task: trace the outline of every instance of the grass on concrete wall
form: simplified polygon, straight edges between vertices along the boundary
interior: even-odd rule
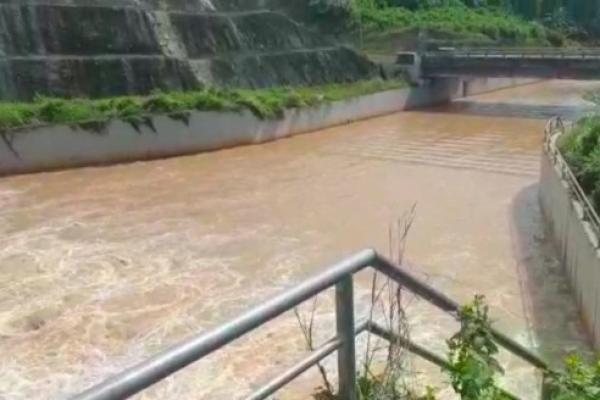
[[[134,122],[151,114],[174,114],[192,111],[232,111],[239,112],[247,109],[260,118],[267,119],[280,117],[285,109],[305,107],[403,87],[407,84],[401,80],[382,80],[378,79],[358,82],[308,87],[287,87],[255,90],[243,89],[236,90],[209,88],[197,91],[184,92],[157,93],[150,96],[128,96],[94,100],[84,99],[67,99],[40,97],[29,103],[0,103],[0,131],[30,126],[49,124],[76,124],[92,121],[104,122],[116,118]]]
[[[583,190],[587,193],[594,206],[596,211],[600,213],[600,114],[596,114],[587,116],[579,120],[575,125],[572,131],[565,135],[563,139],[559,145],[565,157]]]

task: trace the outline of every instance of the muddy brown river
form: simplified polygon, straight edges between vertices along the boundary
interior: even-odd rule
[[[324,266],[367,246],[388,254],[388,226],[416,203],[416,217],[409,236],[406,259],[413,271],[459,301],[467,302],[477,293],[486,295],[498,327],[554,362],[573,349],[588,350],[588,342],[542,221],[537,198],[540,150],[545,119],[556,114],[572,117],[591,105],[580,99],[584,91],[600,83],[552,81],[510,89],[465,99],[447,106],[390,115],[265,144],[157,161],[20,176],[0,180],[0,399],[62,399],[194,333],[204,332],[320,270]],[[139,399],[237,399],[304,354],[303,337],[291,312],[140,395]],[[444,353],[444,340],[456,327],[453,321],[428,305],[417,302],[409,306],[412,338]],[[508,387],[525,398],[533,398],[533,384],[524,367],[509,358]],[[318,382],[313,370],[282,392],[278,399],[304,398]],[[326,293],[320,302],[317,320],[319,338],[333,335],[331,299]],[[360,313],[369,297],[368,277],[358,277],[357,306]]]

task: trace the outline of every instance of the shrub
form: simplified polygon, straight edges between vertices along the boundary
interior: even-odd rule
[[[460,312],[461,324],[460,330],[448,341],[451,381],[456,393],[460,395],[461,400],[507,400],[512,398],[496,387],[496,377],[504,372],[495,358],[498,353],[498,348],[494,342],[487,307],[482,296],[476,296],[474,302],[462,308]],[[544,371],[548,378],[549,400],[595,400],[600,398],[600,360],[594,364],[587,364],[579,357],[574,355],[567,358],[565,362],[565,372]]]
[[[184,116],[191,110],[224,111],[238,111],[246,108],[261,118],[279,118],[286,108],[302,107],[314,105],[324,101],[333,101],[384,90],[403,87],[407,84],[401,80],[370,80],[340,84],[306,87],[261,89],[257,90],[225,90],[212,88],[188,92],[157,93],[147,97],[135,96],[127,96],[96,100],[39,97],[30,103],[0,103],[0,131],[15,128],[43,123],[58,124],[78,124],[91,121],[104,122],[116,117],[137,124],[146,121],[149,114],[167,114],[174,118],[185,120]]]
[[[25,104],[13,103],[0,103],[0,131],[11,128],[29,125],[33,122],[35,114],[29,106]]]
[[[450,370],[445,372],[449,374],[452,387],[461,400],[509,400],[515,397],[497,387],[497,378],[504,372],[497,360],[499,350],[494,340],[488,307],[483,296],[476,296],[473,302],[461,308],[459,312],[461,327],[447,342],[449,349],[448,358]],[[545,371],[549,393],[549,400],[597,400],[600,396],[600,360],[594,364],[587,364],[579,356],[573,355],[565,360],[565,372]],[[428,387],[423,395],[417,395],[406,387],[405,375],[391,377],[401,382],[384,383],[390,378],[391,370],[385,367],[381,375],[359,374],[357,378],[358,400],[435,400],[435,389]],[[313,396],[315,400],[340,400],[332,391],[331,386],[328,382],[327,389],[320,390]],[[404,355],[389,353],[386,362],[390,364],[390,357],[400,357]]]
[[[200,111],[223,111],[240,109],[239,107],[227,98],[228,96],[216,91],[209,90],[190,94],[190,104],[191,108]]]
[[[183,97],[178,93],[160,93],[152,96],[147,99],[143,102],[142,106],[144,110],[150,113],[169,113],[189,108],[189,105],[185,102]]]
[[[350,13],[354,26],[360,26],[368,32],[377,32],[383,30],[393,31],[413,29],[424,29],[433,31],[460,34],[467,33],[475,37],[480,35],[489,39],[517,43],[535,43],[544,45],[548,44],[546,28],[539,23],[526,21],[522,18],[496,8],[470,8],[459,2],[432,2],[425,6],[408,7],[405,2],[402,2],[403,7],[398,7],[395,1],[359,0],[354,2]],[[555,43],[562,44],[560,34],[554,33],[553,39]]]
[[[456,393],[460,395],[462,400],[497,400],[506,398],[496,384],[496,376],[504,371],[496,359],[499,350],[491,333],[491,325],[488,315],[488,308],[485,304],[483,297],[477,296],[473,303],[462,308],[460,312],[461,326],[460,330],[448,341],[451,383]]]
[[[552,46],[559,47],[564,45],[566,40],[565,35],[559,32],[560,31],[551,30],[547,30],[546,32],[546,36],[548,41]]]
[[[48,123],[69,123],[86,121],[94,119],[99,116],[95,109],[85,100],[69,100],[41,97],[36,98],[37,108],[37,116],[40,121]]]
[[[236,104],[248,109],[259,118],[274,118],[276,115],[275,111],[268,105],[261,101],[260,97],[253,93],[246,91],[237,91],[232,93],[232,97]]]
[[[600,361],[593,365],[584,363],[580,357],[576,355],[571,355],[565,362],[565,374],[552,374],[550,381],[550,398],[553,400],[595,400],[600,398]]]
[[[596,211],[600,210],[600,115],[591,115],[583,118],[578,121],[572,131],[563,139],[559,145],[566,159],[583,190],[590,196]]]
[[[143,110],[142,102],[140,99],[132,97],[124,97],[122,98],[118,98],[107,102],[109,107],[107,110],[109,112],[114,109],[114,115],[121,117],[130,117],[141,114]]]

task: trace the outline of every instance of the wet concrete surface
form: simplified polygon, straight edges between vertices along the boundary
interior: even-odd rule
[[[598,83],[562,81],[535,84],[470,98],[442,108],[399,113],[266,144],[158,161],[5,178],[0,180],[0,387],[0,399],[59,399],[74,393],[190,335],[210,329],[322,269],[326,265],[367,246],[389,253],[388,227],[416,203],[416,217],[409,236],[406,260],[414,272],[463,303],[477,294],[485,294],[498,327],[555,363],[571,350],[589,351],[589,342],[579,322],[578,313],[540,217],[537,190],[542,135],[547,109],[579,110],[591,106],[580,99],[583,92]],[[293,314],[289,313],[137,397],[144,399],[234,399],[242,396],[305,353],[301,334]],[[413,339],[444,353],[444,340],[458,326],[448,317],[422,302],[413,301],[408,309]],[[533,398],[531,371],[510,357],[503,357],[509,364],[508,387],[525,398]],[[331,292],[321,297],[316,323],[319,340],[334,334]],[[318,382],[314,370],[283,392],[281,399],[304,397]],[[363,315],[369,298],[369,276],[358,278],[357,307]],[[444,384],[435,369],[418,378]],[[467,110],[486,108],[485,114]],[[515,116],[516,109],[529,111]]]

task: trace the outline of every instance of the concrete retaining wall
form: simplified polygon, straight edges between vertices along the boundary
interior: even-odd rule
[[[10,132],[2,134],[4,144],[0,143],[0,174],[4,175],[90,165],[105,164],[189,154],[247,144],[261,143],[301,133],[403,110],[447,101],[453,98],[532,82],[532,80],[477,80],[467,83],[454,79],[435,80],[425,87],[388,91],[308,108],[287,110],[281,120],[260,120],[249,112],[234,113],[192,112],[188,122],[166,116],[154,116],[147,125],[135,127],[128,123],[117,120],[111,121],[98,132],[67,126],[48,126]]]
[[[600,350],[600,254],[598,250],[598,239],[589,222],[585,220],[582,204],[572,195],[573,191],[568,181],[564,179],[564,165],[553,156],[556,149],[553,143],[547,143],[542,158],[540,190],[540,202],[544,217],[549,226],[568,278],[577,298],[584,322],[593,340],[595,348]]]
[[[475,78],[477,79],[463,80],[463,89],[462,96],[465,97],[484,93],[496,90],[528,84],[538,82],[541,80],[539,79],[513,78]]]

